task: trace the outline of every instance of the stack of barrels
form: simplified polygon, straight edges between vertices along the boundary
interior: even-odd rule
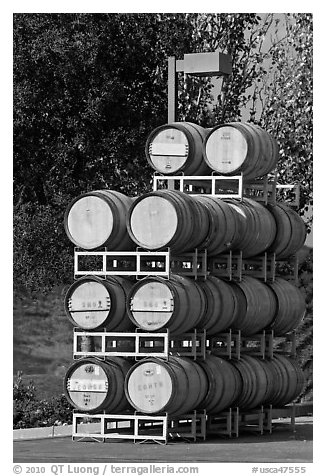
[[[169,249],[172,256],[178,257],[196,250],[206,250],[208,257],[217,257],[229,251],[242,252],[243,258],[251,258],[274,252],[277,259],[288,259],[304,245],[306,233],[304,222],[293,209],[282,203],[264,205],[252,199],[220,199],[213,195],[192,195],[176,190],[158,190],[133,199],[115,191],[99,190],[83,194],[71,202],[65,213],[65,227],[68,237],[77,247],[87,250],[134,251],[137,246],[148,252]],[[305,301],[299,289],[290,282],[280,277],[268,283],[252,276],[245,276],[239,281],[227,281],[215,276],[212,269],[206,279],[195,279],[171,272],[169,280],[153,275],[137,281],[118,276],[105,277],[86,276],[74,282],[68,291],[65,300],[66,313],[71,322],[82,330],[105,330],[109,332],[142,331],[157,332],[168,328],[171,338],[195,330],[205,330],[209,339],[231,329],[249,337],[268,329],[280,337],[295,329],[305,314]],[[115,413],[133,410],[147,414],[183,415],[197,409],[204,409],[210,415],[216,415],[230,407],[239,407],[240,411],[247,411],[262,405],[283,406],[297,398],[303,389],[304,375],[297,362],[289,356],[274,353],[272,359],[263,359],[242,352],[240,359],[224,359],[211,349],[203,360],[170,355],[168,359],[150,357],[137,361],[120,357],[87,357],[77,360],[68,370],[65,380],[66,397],[75,408],[82,411]],[[148,161],[157,172],[171,176],[182,173],[195,176],[213,173],[230,176],[241,172],[246,179],[264,176],[275,168],[278,157],[277,143],[267,132],[255,125],[244,123],[229,123],[207,129],[185,122],[165,125],[154,130],[149,136],[145,148]],[[92,350],[92,343],[86,341],[87,350]]]

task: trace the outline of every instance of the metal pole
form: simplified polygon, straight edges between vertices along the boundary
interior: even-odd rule
[[[175,122],[177,119],[177,79],[176,64],[176,60],[175,56],[173,56],[168,58],[168,123]]]

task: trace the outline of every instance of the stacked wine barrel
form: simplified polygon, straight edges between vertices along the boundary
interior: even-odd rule
[[[276,259],[288,259],[303,246],[306,234],[304,222],[292,208],[282,203],[264,205],[250,198],[236,199],[220,199],[213,195],[192,195],[176,190],[157,190],[133,199],[110,189],[86,193],[72,201],[66,210],[65,225],[67,236],[76,246],[85,250],[134,251],[137,247],[150,252],[169,249],[172,259],[197,250],[206,252],[209,258],[217,258],[230,251],[242,253],[243,258],[248,259],[274,252]],[[299,289],[289,281],[279,277],[269,283],[251,275],[243,276],[241,280],[226,280],[214,275],[212,269],[204,279],[185,276],[172,270],[169,279],[151,275],[140,280],[118,276],[102,277],[90,275],[77,280],[70,286],[65,299],[66,313],[73,325],[82,330],[103,330],[109,332],[125,332],[137,329],[153,333],[168,329],[171,339],[193,331],[204,331],[209,339],[230,330],[249,337],[266,330],[273,330],[274,336],[281,337],[294,330],[304,317],[305,301]],[[262,405],[284,406],[298,397],[304,385],[304,375],[297,362],[289,356],[274,353],[273,358],[264,359],[242,352],[240,359],[224,359],[213,350],[207,351],[205,359],[194,359],[171,354],[168,359],[150,357],[136,361],[130,358],[88,356],[75,361],[68,370],[65,380],[66,397],[75,408],[82,411],[111,413],[135,411],[150,415],[157,414],[182,415],[195,410],[206,410],[208,415],[217,415],[231,407],[239,407],[240,411],[248,411]],[[145,149],[147,159],[156,172],[171,176],[182,173],[194,176],[216,174],[231,176],[241,172],[247,180],[261,177],[274,170],[278,157],[277,143],[268,133],[257,126],[245,123],[229,123],[206,129],[191,123],[171,123],[157,128],[149,135]],[[94,350],[92,341],[85,339],[85,352]]]

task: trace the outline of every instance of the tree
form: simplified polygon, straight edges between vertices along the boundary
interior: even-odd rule
[[[68,424],[72,424],[72,407],[68,402],[63,394],[48,400],[37,398],[36,391],[33,381],[24,384],[22,372],[18,372],[13,385],[13,401],[14,405],[13,414],[13,429],[41,427],[56,425]]]
[[[183,15],[133,14],[15,14],[14,19],[14,149],[15,203],[30,201],[46,205],[52,202],[54,196],[70,198],[84,191],[96,188],[110,188],[121,189],[134,196],[148,187],[151,171],[144,156],[144,144],[151,129],[166,121],[166,58],[173,53],[179,54],[193,49],[192,28]]]
[[[312,202],[312,185],[313,143],[312,139],[313,129],[312,99],[313,89],[312,63],[313,53],[313,27],[311,14],[294,14],[285,16],[285,35],[283,39],[275,39],[270,52],[272,62],[269,69],[269,80],[265,82],[263,90],[264,99],[260,120],[262,126],[271,131],[280,143],[280,157],[278,171],[281,183],[297,182],[301,184],[301,203],[300,209],[301,213],[307,212]]]

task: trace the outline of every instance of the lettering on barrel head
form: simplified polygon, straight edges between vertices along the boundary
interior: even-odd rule
[[[90,380],[72,378],[68,380],[67,387],[68,391],[73,392],[100,392],[100,393],[109,391],[108,390],[108,382],[105,380]]]
[[[163,387],[163,383],[160,381],[158,382],[154,382],[147,384],[139,384],[138,387],[138,391],[148,390],[152,389],[161,388]]]
[[[91,401],[91,397],[89,393],[84,393],[83,395],[84,405],[87,406]]]

